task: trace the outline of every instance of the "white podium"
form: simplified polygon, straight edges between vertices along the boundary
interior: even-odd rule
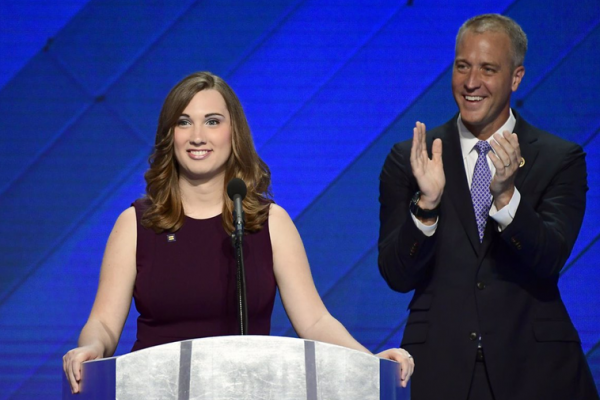
[[[63,400],[140,400],[268,400],[409,400],[410,391],[399,386],[399,364],[357,351],[324,343],[294,338],[266,336],[225,336],[182,341],[149,348],[121,356],[83,363],[81,393],[73,396],[63,373]]]

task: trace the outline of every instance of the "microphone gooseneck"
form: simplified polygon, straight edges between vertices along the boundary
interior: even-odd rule
[[[237,268],[236,278],[237,282],[237,291],[238,321],[241,335],[248,335],[248,330],[247,301],[246,296],[245,270],[244,266],[243,251],[244,214],[242,206],[242,201],[245,197],[247,193],[247,187],[243,180],[239,178],[234,178],[227,184],[227,191],[229,198],[234,202],[233,213],[233,218],[234,232],[231,233]]]

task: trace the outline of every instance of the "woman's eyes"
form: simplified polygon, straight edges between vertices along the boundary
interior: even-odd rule
[[[205,121],[205,125],[212,126],[217,126],[221,123],[220,122],[218,119],[214,119],[212,118]],[[192,124],[192,122],[188,120],[180,120],[177,122],[177,126],[191,126]]]

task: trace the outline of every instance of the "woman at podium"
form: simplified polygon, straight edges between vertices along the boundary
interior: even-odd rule
[[[115,351],[133,298],[138,311],[137,338],[132,351],[171,342],[196,338],[240,334],[236,293],[236,262],[231,236],[234,229],[233,206],[225,187],[235,177],[245,182],[248,191],[242,202],[245,219],[243,246],[247,301],[248,335],[269,335],[271,315],[277,286],[289,319],[300,337],[339,345],[367,352],[327,310],[315,287],[302,241],[292,220],[283,208],[273,202],[270,192],[270,171],[256,152],[249,127],[240,102],[234,92],[221,78],[205,71],[187,76],[170,91],[160,113],[153,152],[149,159],[150,166],[145,174],[146,195],[135,202],[119,216],[108,239],[102,263],[98,289],[90,315],[79,337],[78,346],[63,356],[63,368],[74,392],[79,392],[82,362],[111,356]],[[415,367],[412,358],[404,349],[389,349],[377,355],[401,363],[401,379],[405,387]]]

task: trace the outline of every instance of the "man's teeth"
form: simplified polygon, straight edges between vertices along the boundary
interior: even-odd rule
[[[483,100],[483,97],[477,96],[465,96],[465,99],[469,101],[479,101]]]

